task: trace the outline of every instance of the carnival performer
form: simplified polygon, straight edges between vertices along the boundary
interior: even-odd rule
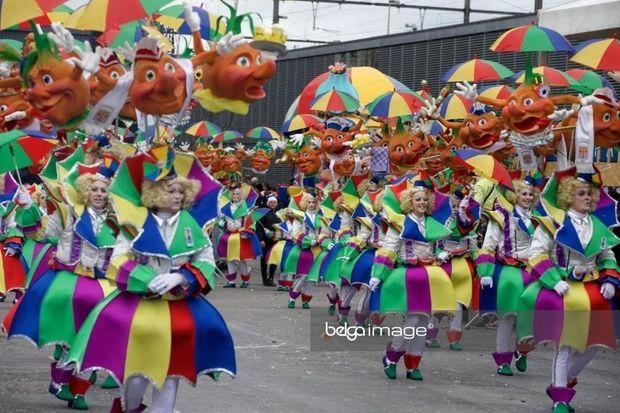
[[[531,274],[537,281],[531,284],[522,295],[520,303],[523,313],[519,320],[519,336],[521,340],[533,339],[535,343],[552,342],[555,346],[555,353],[552,364],[552,382],[546,390],[553,403],[553,413],[567,413],[575,410],[569,405],[575,394],[578,375],[596,355],[600,346],[615,349],[616,343],[612,302],[620,282],[617,263],[612,248],[620,244],[620,240],[609,228],[618,224],[616,217],[616,205],[601,186],[600,175],[588,173],[577,174],[575,167],[562,171],[557,171],[547,184],[543,193],[543,206],[550,215],[540,218],[529,249]]]
[[[234,184],[229,187],[228,191],[230,199],[221,209],[221,213],[220,226],[224,232],[221,237],[218,244],[218,256],[226,259],[228,272],[226,276],[228,283],[223,288],[235,288],[237,276],[239,274],[242,280],[241,288],[248,288],[251,275],[251,271],[248,265],[248,261],[254,260],[262,254],[259,240],[254,231],[248,227],[247,220],[250,214],[250,209],[253,205],[248,203],[248,199],[243,199],[243,190],[241,184]]]
[[[285,272],[295,274],[292,287],[289,291],[289,308],[295,308],[295,301],[301,296],[303,309],[310,309],[309,303],[312,298],[313,284],[306,279],[316,257],[321,253],[320,244],[326,237],[322,220],[322,213],[318,211],[316,197],[306,192],[301,192],[291,197],[291,206],[297,208],[300,212],[293,224],[291,232],[295,245],[289,254],[285,266]]]
[[[408,379],[423,380],[419,367],[425,343],[425,330],[431,315],[436,312],[454,312],[456,308],[456,300],[450,278],[440,266],[450,255],[444,251],[436,253],[437,241],[449,236],[450,232],[446,226],[451,213],[449,202],[444,195],[431,191],[427,183],[413,178],[387,187],[383,199],[384,206],[392,216],[382,247],[376,253],[369,285],[373,291],[370,304],[370,313],[400,313],[406,317],[402,327],[416,331],[414,337],[396,336],[388,343],[383,361],[384,373],[393,380],[397,377],[397,363],[403,355]]]
[[[295,245],[293,241],[292,232],[293,224],[295,221],[295,214],[289,207],[278,211],[278,214],[281,218],[282,222],[275,227],[275,234],[276,242],[268,252],[267,263],[270,267],[275,265],[279,270],[278,286],[277,291],[288,291],[293,284],[293,273],[286,273],[285,266],[286,262],[291,251]]]
[[[121,385],[121,397],[114,400],[111,412],[134,412],[143,410],[142,399],[149,383],[154,386],[151,412],[173,412],[180,376],[195,385],[198,375],[209,374],[216,379],[222,371],[234,376],[236,369],[233,342],[225,322],[220,314],[202,295],[214,289],[214,264],[212,247],[199,222],[199,209],[194,203],[205,182],[176,175],[173,168],[167,173],[155,174],[156,180],[145,179],[141,185],[141,204],[135,207],[147,208],[145,221],[134,239],[130,239],[124,231],[117,239],[106,276],[117,283],[118,289],[99,304],[90,314],[75,339],[66,360],[67,364],[75,366],[81,371],[107,370]],[[109,339],[110,332],[114,332],[114,339]]]
[[[524,344],[516,345],[516,325],[519,306],[519,298],[532,279],[526,268],[530,255],[529,249],[535,228],[532,219],[532,212],[538,202],[540,191],[535,187],[533,178],[528,175],[522,180],[513,180],[512,185],[515,190],[506,192],[507,203],[499,205],[492,211],[485,211],[489,218],[484,240],[476,261],[476,271],[480,279],[480,315],[496,314],[499,319],[496,336],[496,351],[491,354],[498,367],[498,375],[512,376],[511,362],[514,355],[516,369],[524,373],[527,368],[527,353],[531,350],[531,346]]]
[[[340,308],[350,308],[350,303],[358,289],[361,293],[355,313],[355,318],[357,325],[366,325],[369,320],[369,308],[371,292],[369,285],[370,278],[376,252],[382,245],[387,227],[382,205],[383,193],[380,189],[375,191],[368,192],[361,201],[366,213],[366,215],[354,218],[358,228],[355,236],[350,239],[347,244],[348,249],[345,253],[345,262],[342,269],[342,285],[348,284],[353,287],[352,292],[347,294],[343,291]]]
[[[17,193],[17,184],[14,180],[11,174],[7,173],[0,176],[0,291],[0,302],[5,301],[8,292],[14,292],[14,304],[20,298],[25,288],[26,272],[21,259],[21,252],[24,239],[22,232],[15,222],[15,212],[17,205],[14,199]]]
[[[72,344],[76,334],[90,312],[100,301],[115,289],[115,285],[104,278],[118,231],[114,216],[109,206],[107,190],[112,171],[102,165],[89,166],[76,164],[65,180],[66,194],[70,204],[54,211],[51,215],[42,216],[40,208],[32,202],[27,190],[20,191],[18,198],[19,207],[16,218],[26,236],[41,240],[57,238],[57,247],[51,263],[41,261],[40,265],[49,265],[48,270],[32,283],[23,297],[11,310],[4,321],[4,328],[9,338],[24,337],[40,348],[52,344],[56,344],[55,361],[51,366],[52,380],[48,390],[61,400],[68,401],[70,407],[81,410],[89,409],[84,396],[91,384],[89,376],[75,374],[69,369],[63,369],[57,363],[62,361],[68,347]]]
[[[441,265],[450,278],[455,292],[457,304],[457,309],[451,320],[447,334],[450,350],[461,351],[463,313],[471,305],[475,273],[470,253],[477,248],[475,229],[480,217],[480,205],[474,200],[465,194],[465,188],[459,187],[454,189],[450,195],[453,213],[449,226],[451,233],[450,237],[441,242],[441,248],[450,254],[450,259]],[[436,338],[438,331],[438,321],[434,316],[427,333],[427,347],[436,348],[440,347]]]
[[[352,212],[344,203],[341,191],[334,191],[328,193],[321,205],[324,231],[325,236],[320,244],[322,251],[316,258],[306,280],[316,284],[325,283],[328,288],[327,297],[329,301],[328,314],[334,315],[338,306],[338,320],[345,319],[341,322],[345,324],[349,308],[340,310],[340,300],[339,289],[341,281],[341,267],[343,262],[341,258],[347,242],[353,233],[353,223],[351,217]]]

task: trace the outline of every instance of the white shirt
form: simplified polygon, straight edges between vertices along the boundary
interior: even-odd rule
[[[520,206],[516,204],[515,209],[517,213],[520,217],[526,226],[529,227],[531,224],[531,218],[532,212],[529,210],[524,209]]]
[[[154,218],[156,222],[159,231],[165,243],[167,248],[169,248],[171,244],[178,225],[180,210],[173,215],[169,213],[161,213],[154,214]]]
[[[591,218],[588,213],[580,213],[574,210],[569,208],[567,212],[572,224],[575,228],[581,244],[584,249],[590,240],[592,236],[593,227]]]
[[[94,234],[98,234],[105,220],[108,212],[104,209],[102,210],[98,210],[90,206],[87,206],[86,210],[90,217],[93,226]]]
[[[419,217],[413,213],[410,213],[408,216],[416,223],[421,234],[424,236],[426,235],[425,226],[425,222],[426,216]]]

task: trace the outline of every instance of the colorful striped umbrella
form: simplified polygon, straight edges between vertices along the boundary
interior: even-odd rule
[[[579,44],[575,49],[576,51],[570,60],[574,62],[579,63],[597,70],[620,71],[620,41],[614,37],[605,39],[596,39],[588,40]]]
[[[147,17],[158,10],[164,5],[170,2],[170,0],[92,0],[79,10],[79,18],[70,18],[64,24],[69,28],[102,32],[118,29],[121,25]]]
[[[493,61],[475,58],[466,62],[458,64],[451,68],[441,79],[442,82],[459,82],[466,81],[470,82],[493,81],[498,81],[514,75],[512,71],[503,65]]]
[[[14,130],[0,134],[0,159],[4,160],[0,165],[0,173],[4,173],[12,170],[16,170],[38,164],[49,155],[52,150],[57,144],[58,140],[44,137],[36,133],[28,134],[20,130]]]
[[[143,30],[139,21],[135,21],[120,26],[120,27],[105,32],[96,39],[99,44],[105,45],[111,48],[115,48],[125,46],[125,43],[133,44],[138,43],[143,36]]]
[[[445,132],[446,128],[439,121],[435,120],[434,120],[429,123],[431,123],[430,128],[428,125],[424,125],[429,128],[428,135],[433,136],[437,136],[441,135]]]
[[[212,140],[211,143],[221,143],[232,142],[242,138],[243,136],[244,135],[239,132],[230,130],[226,131],[223,131],[215,135]]]
[[[512,189],[512,179],[505,167],[492,156],[484,154],[479,151],[471,149],[456,150],[457,158],[454,159],[456,160],[460,159],[468,169],[509,189]]]
[[[187,134],[196,137],[208,138],[212,137],[216,135],[222,131],[220,127],[216,124],[208,121],[201,121],[194,124],[188,128],[185,132]]]
[[[439,109],[439,113],[444,119],[451,120],[455,120],[464,119],[470,111],[472,107],[474,102],[466,99],[462,96],[457,94],[451,93],[444,99]]]
[[[497,52],[547,52],[560,51],[573,53],[574,49],[568,40],[561,34],[553,30],[532,24],[511,29],[504,33],[491,45],[490,50]]]
[[[411,115],[423,107],[424,103],[422,97],[415,92],[402,92],[394,90],[379,96],[365,107],[370,116],[387,119]]]
[[[564,72],[554,68],[546,66],[539,66],[534,68],[533,69],[533,73],[542,75],[545,80],[545,83],[550,86],[561,87],[579,87],[579,83],[574,79],[570,76]],[[515,75],[515,83],[520,84],[524,82],[525,74],[523,70]]]
[[[595,90],[600,88],[607,87],[613,90],[613,87],[609,81],[604,77],[594,72],[589,70],[579,69],[572,69],[565,72],[570,76],[577,81],[584,89],[584,93],[590,94]]]
[[[49,20],[46,14],[67,0],[4,0],[0,2],[0,30],[4,30],[36,18],[43,18],[49,21]]]
[[[185,21],[183,5],[175,5],[158,10],[154,15],[156,21],[177,31],[181,34],[193,34]],[[209,12],[203,8],[195,6],[191,8],[199,15],[201,23],[200,28],[201,38],[205,40],[217,40],[225,34],[225,27],[220,27],[219,31],[216,31],[218,15]]]
[[[317,117],[313,115],[305,114],[300,114],[294,116],[290,119],[284,122],[281,129],[281,132],[286,133],[290,133],[307,129],[313,126],[317,126],[321,124],[321,120]]]
[[[346,76],[356,92],[361,106],[366,106],[382,94],[396,90],[413,93],[411,89],[395,79],[374,68],[373,67],[357,67],[347,68],[346,72]],[[294,103],[296,107],[294,114],[309,114],[314,113],[310,106],[316,96],[329,90],[334,86],[328,82],[331,72],[325,72],[316,77],[306,85],[299,97]],[[337,90],[342,90],[339,86]],[[354,93],[348,93],[354,95]]]
[[[493,99],[506,99],[513,93],[514,89],[509,86],[505,85],[497,85],[493,86],[487,86],[481,89],[478,96],[481,96]]]
[[[340,91],[334,88],[317,96],[312,102],[310,107],[313,111],[320,112],[336,113],[351,112],[355,112],[360,106],[359,101],[356,97],[345,92]]]
[[[55,8],[50,12],[47,13],[48,18],[53,22],[64,23],[75,10],[65,4],[61,4],[61,5]]]
[[[247,132],[245,136],[248,138],[251,138],[259,140],[275,140],[280,139],[279,133],[272,129],[268,127],[255,127]]]

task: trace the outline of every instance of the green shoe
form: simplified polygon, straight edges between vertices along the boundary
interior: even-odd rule
[[[418,370],[417,368],[410,371],[407,371],[407,378],[410,379],[420,381],[424,380],[423,379],[423,377],[419,369]]]
[[[83,396],[82,396],[77,395],[72,401],[69,401],[69,407],[70,407],[77,410],[87,410],[90,408],[89,407]]]
[[[386,357],[383,358],[384,371],[385,375],[389,378],[392,379],[396,379],[397,377],[397,373],[396,364],[394,363],[388,363],[386,359]]]
[[[211,377],[215,382],[219,381],[221,376],[221,372],[217,371],[207,373],[207,375]]]
[[[293,309],[295,308],[295,301],[293,300],[289,300],[288,307],[288,308]]]
[[[63,353],[63,347],[60,345],[55,345],[55,347],[53,355],[54,360],[57,361],[62,357]]]
[[[440,344],[438,343],[437,339],[432,339],[430,340],[426,340],[426,344],[425,344],[427,348],[441,348]]]
[[[458,341],[451,343],[449,346],[450,349],[456,351],[462,351],[463,349],[463,348],[460,342]]]
[[[497,371],[499,375],[508,376],[513,376],[513,372],[509,364],[502,364],[498,369],[498,371]]]
[[[339,325],[341,326],[345,326],[348,325],[348,318],[345,316],[343,316],[339,321]]]
[[[286,287],[280,286],[277,289],[277,291],[281,292],[282,291],[287,291],[288,289]]]
[[[566,404],[568,403],[561,402],[557,402],[559,403],[555,403],[552,410],[552,413],[570,413],[570,405]]]
[[[328,314],[330,315],[334,315],[336,309],[334,304],[330,304],[330,306],[328,308]]]
[[[310,306],[308,302],[303,302],[302,305],[302,309],[310,309]]]
[[[249,287],[249,283],[245,282],[243,282],[240,287],[241,288],[247,288]]]
[[[62,384],[59,392],[55,394],[55,398],[56,396],[57,398],[68,402],[73,400],[75,396],[71,393],[70,389],[68,384]]]
[[[95,384],[97,380],[97,375],[96,371],[93,371],[89,377],[89,382],[90,380],[91,385]]]
[[[115,380],[114,380],[112,376],[108,376],[101,385],[101,388],[104,389],[115,389],[119,387]]]
[[[516,352],[514,353],[515,359],[515,363],[516,367],[519,372],[525,372],[527,369],[527,356]]]
[[[229,281],[229,283],[223,286],[223,288],[236,288],[236,284],[234,283],[230,283]]]

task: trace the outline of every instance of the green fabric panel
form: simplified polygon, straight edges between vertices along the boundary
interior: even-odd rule
[[[308,281],[312,281],[313,282],[318,283],[319,279],[319,272],[321,264],[324,259],[326,254],[327,254],[327,251],[321,251],[315,259],[312,266],[309,271],[307,278]]]
[[[528,337],[533,337],[534,314],[535,306],[538,295],[542,287],[539,282],[534,282],[527,287],[521,296],[519,302],[519,311],[517,314],[517,336],[518,340]]]
[[[169,250],[171,257],[188,254],[191,251],[196,251],[204,248],[208,245],[203,230],[197,223],[187,210],[182,210],[179,217],[179,220],[175,234]],[[191,234],[191,245],[187,245],[188,241],[186,231],[189,230],[189,234]]]
[[[494,272],[495,266],[495,264],[489,263],[488,263],[477,264],[476,269],[477,275],[480,277],[492,277]]]
[[[38,207],[34,203],[28,208],[18,208],[16,211],[15,220],[17,225],[21,227],[30,227],[35,225],[41,221],[41,213]]]
[[[521,269],[513,266],[504,265],[501,268],[497,282],[497,304],[498,316],[501,317],[508,313],[513,313],[517,311],[519,307],[519,299],[525,288],[523,284],[523,279]]]
[[[131,272],[127,284],[127,291],[132,293],[141,294],[145,294],[149,292],[148,286],[149,282],[155,278],[158,274],[150,267],[143,265],[137,265]]]
[[[297,265],[301,251],[298,247],[293,247],[290,252],[285,263],[284,268],[284,273],[289,274],[295,274],[297,271]]]
[[[41,306],[39,325],[39,345],[40,347],[53,342],[62,342],[68,344],[72,343],[75,333],[75,327],[73,310],[72,306],[73,296],[76,286],[78,276],[68,271],[59,271],[55,276],[44,296]]]
[[[195,267],[200,270],[202,274],[206,279],[210,288],[213,289],[215,288],[214,279],[214,274],[215,268],[212,262],[206,261],[196,261],[191,263]]]
[[[392,312],[407,313],[407,292],[405,283],[406,267],[398,267],[391,272],[383,282],[380,292],[380,309],[381,313]]]

